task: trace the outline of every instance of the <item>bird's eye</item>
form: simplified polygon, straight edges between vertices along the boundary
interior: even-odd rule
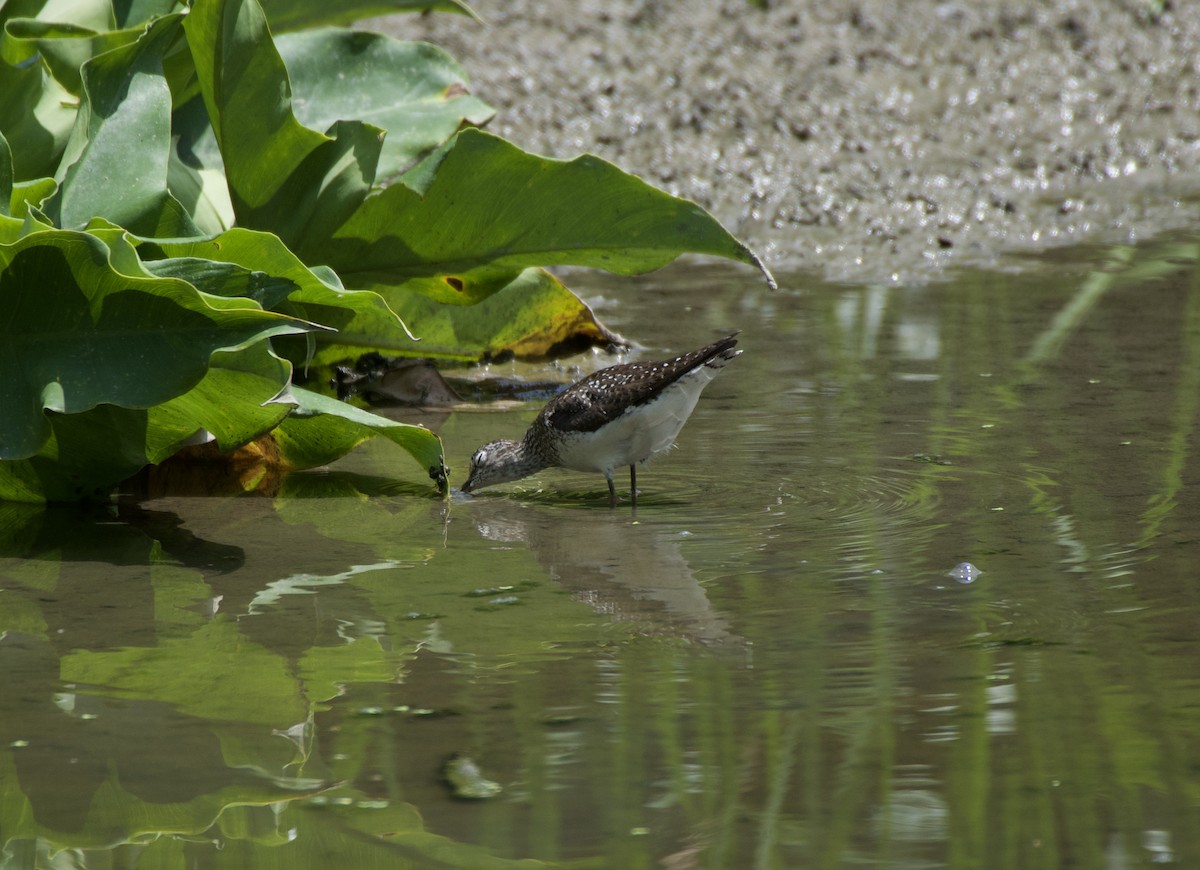
[[[481,465],[485,463],[487,458],[487,454],[485,450],[480,449],[475,454],[472,461],[476,465]]]

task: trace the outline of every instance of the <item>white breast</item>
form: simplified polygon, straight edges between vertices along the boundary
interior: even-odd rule
[[[585,433],[569,433],[558,447],[560,465],[574,470],[609,474],[615,469],[627,465],[644,464],[671,448],[678,433],[693,411],[702,391],[717,373],[717,369],[702,365],[678,380],[651,402],[631,408],[595,432]]]

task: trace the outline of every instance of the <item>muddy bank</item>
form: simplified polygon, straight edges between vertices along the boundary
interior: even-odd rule
[[[374,24],[405,38],[426,38],[447,48],[471,73],[474,90],[500,110],[490,128],[535,152],[563,158],[590,151],[706,207],[776,267],[814,268],[832,278],[912,281],[938,277],[952,264],[993,264],[1003,252],[1077,241],[1126,241],[1197,221],[1200,171],[1200,17],[1176,2],[954,2],[870,0],[845,5],[774,1],[766,11],[739,0],[477,0],[485,25],[456,16],[395,16]]]

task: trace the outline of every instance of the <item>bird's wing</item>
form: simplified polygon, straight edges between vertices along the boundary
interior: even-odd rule
[[[696,368],[720,357],[720,365],[737,354],[731,349],[738,343],[732,335],[705,347],[666,361],[617,365],[595,372],[577,383],[549,403],[540,416],[552,429],[560,431],[591,432],[630,409],[651,401],[670,385]]]
[[[557,398],[546,410],[545,417],[549,426],[558,431],[585,432],[595,431],[615,417],[623,413],[625,407],[617,408],[603,402],[603,394],[591,389],[584,384],[580,384]]]

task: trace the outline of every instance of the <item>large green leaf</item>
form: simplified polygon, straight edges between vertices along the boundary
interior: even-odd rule
[[[337,120],[360,119],[387,131],[376,173],[377,179],[388,179],[411,167],[416,161],[448,140],[464,122],[480,125],[491,118],[495,110],[468,92],[468,80],[464,69],[440,48],[423,42],[402,42],[378,33],[329,28],[276,37],[276,45],[287,68],[294,94],[293,109],[299,122],[315,130],[328,130]]]
[[[99,215],[135,233],[151,236],[195,235],[199,232],[167,188],[169,156],[171,152],[171,94],[163,72],[163,55],[178,33],[182,14],[158,18],[138,41],[106,52],[83,64],[83,99],[73,132],[64,152],[61,188],[48,204],[47,213],[60,227],[77,228]]]
[[[493,358],[510,353],[524,359],[545,357],[561,345],[582,341],[592,344],[616,339],[595,318],[589,307],[546,270],[526,269],[496,293],[474,305],[445,305],[419,293],[391,293],[392,303],[405,322],[417,323],[419,343],[415,344],[394,341],[390,335],[356,336],[358,346],[354,346],[339,333],[324,336],[314,361],[319,364],[330,364],[360,355],[367,346],[386,352],[468,361]]]
[[[241,350],[214,352],[202,381],[184,394],[144,410],[103,405],[78,414],[49,416],[51,435],[36,455],[27,459],[0,461],[0,501],[64,501],[104,494],[148,464],[158,464],[201,436],[214,439],[220,449],[228,451],[272,431],[292,409],[289,405],[273,401],[290,383],[291,366],[272,354],[264,341]]]
[[[142,264],[147,271],[159,277],[171,277],[186,280],[202,292],[221,296],[250,298],[266,310],[276,310],[297,287],[290,280],[234,264],[193,257],[176,257],[168,259],[154,260]]]
[[[36,453],[28,458],[0,460],[0,501],[38,503],[49,501],[72,501],[103,496],[115,484],[133,474],[146,463],[144,453],[138,448],[144,441],[147,426],[145,410],[131,410],[108,405],[101,405],[87,411],[70,415],[49,415],[47,422],[49,434]]]
[[[412,351],[414,342],[402,322],[379,295],[373,292],[344,290],[326,270],[320,274],[306,266],[274,234],[236,228],[208,240],[157,243],[157,247],[167,256],[177,259],[146,263],[155,273],[166,274],[180,258],[192,258],[212,264],[234,264],[259,275],[289,282],[291,289],[287,295],[287,312],[338,330],[337,341],[364,346],[384,346]]]
[[[109,261],[109,248],[94,235],[48,230],[0,247],[0,408],[0,459],[19,459],[35,455],[51,433],[45,410],[71,415],[104,404],[146,409],[185,393],[203,379],[214,351],[240,349],[271,336],[307,331],[308,324],[259,309],[252,300],[205,296],[183,281],[161,278],[140,278],[119,273]]]
[[[169,259],[148,261],[145,265],[154,275],[182,277],[207,293],[246,295],[268,308],[337,329],[333,331],[276,339],[275,348],[298,364],[331,364],[359,356],[368,349],[396,355],[476,361],[511,353],[523,359],[542,358],[572,344],[612,341],[617,338],[598,322],[588,306],[545,269],[525,269],[498,292],[473,306],[443,305],[420,293],[391,293],[397,312],[376,292],[344,290],[328,270],[307,268],[272,235],[235,228],[212,241],[163,243],[161,249],[176,256]],[[405,324],[408,319],[420,324],[420,335],[411,334]],[[319,341],[314,353],[309,338]],[[236,267],[225,260],[247,264]]]
[[[295,403],[297,408],[278,428],[276,437],[285,460],[294,468],[310,468],[326,464],[348,452],[359,444],[377,435],[382,435],[409,452],[444,492],[446,487],[446,471],[441,442],[437,435],[423,427],[398,422],[361,410],[343,402],[294,386],[282,400]]]
[[[9,15],[0,14],[0,24],[4,24],[4,38],[0,45],[0,56],[13,66],[20,66],[35,58],[42,60],[53,73],[56,80],[72,94],[80,94],[82,82],[80,71],[83,64],[96,55],[137,40],[149,20],[183,10],[185,4],[176,0],[123,0],[115,3],[110,0],[24,0],[19,2],[0,5]]]
[[[339,122],[326,135],[307,128],[294,117],[285,66],[272,42],[262,10],[253,0],[198,0],[184,24],[206,106],[223,159],[234,211],[241,226],[271,230],[292,248],[308,246],[332,233],[354,211],[373,181],[382,141],[381,130],[358,122]]]
[[[272,31],[278,33],[285,31],[329,25],[344,25],[367,18],[405,12],[444,11],[477,17],[469,5],[461,0],[346,0],[334,3],[327,0],[262,0],[262,6],[268,17]]]
[[[73,23],[80,27],[96,30],[112,28],[116,23],[111,0],[9,0],[4,4],[0,4],[0,22],[6,26],[25,20]],[[9,52],[13,49],[5,42],[4,52]]]
[[[569,264],[596,267],[620,274],[634,274],[662,267],[684,253],[710,254],[749,263],[769,275],[756,256],[698,205],[671,196],[591,155],[564,162],[531,155],[504,140],[470,128],[458,134],[451,147],[438,154],[436,170],[420,167],[405,184],[398,184],[370,196],[327,244],[307,251],[335,267],[349,287],[378,290],[390,299],[389,287],[418,291],[445,302],[474,303],[506,285],[525,267]]]
[[[72,94],[80,95],[82,86],[81,69],[89,59],[115,48],[133,43],[143,32],[140,26],[117,30],[108,29],[110,22],[98,22],[92,26],[70,22],[17,19],[10,22],[6,29],[5,58],[11,62],[20,63],[39,58],[44,61],[58,83]]]
[[[291,409],[287,404],[274,401],[289,386],[292,372],[291,365],[275,356],[264,341],[241,350],[214,353],[204,378],[187,393],[149,409],[146,443],[146,456],[149,463],[161,462],[178,450],[181,441],[201,431],[209,433],[222,451],[232,450],[269,432],[285,418]]]
[[[71,94],[55,81],[43,64],[34,62],[18,68],[0,60],[0,131],[7,139],[12,152],[15,179],[29,179],[52,174],[74,122],[76,111],[75,101]]]

